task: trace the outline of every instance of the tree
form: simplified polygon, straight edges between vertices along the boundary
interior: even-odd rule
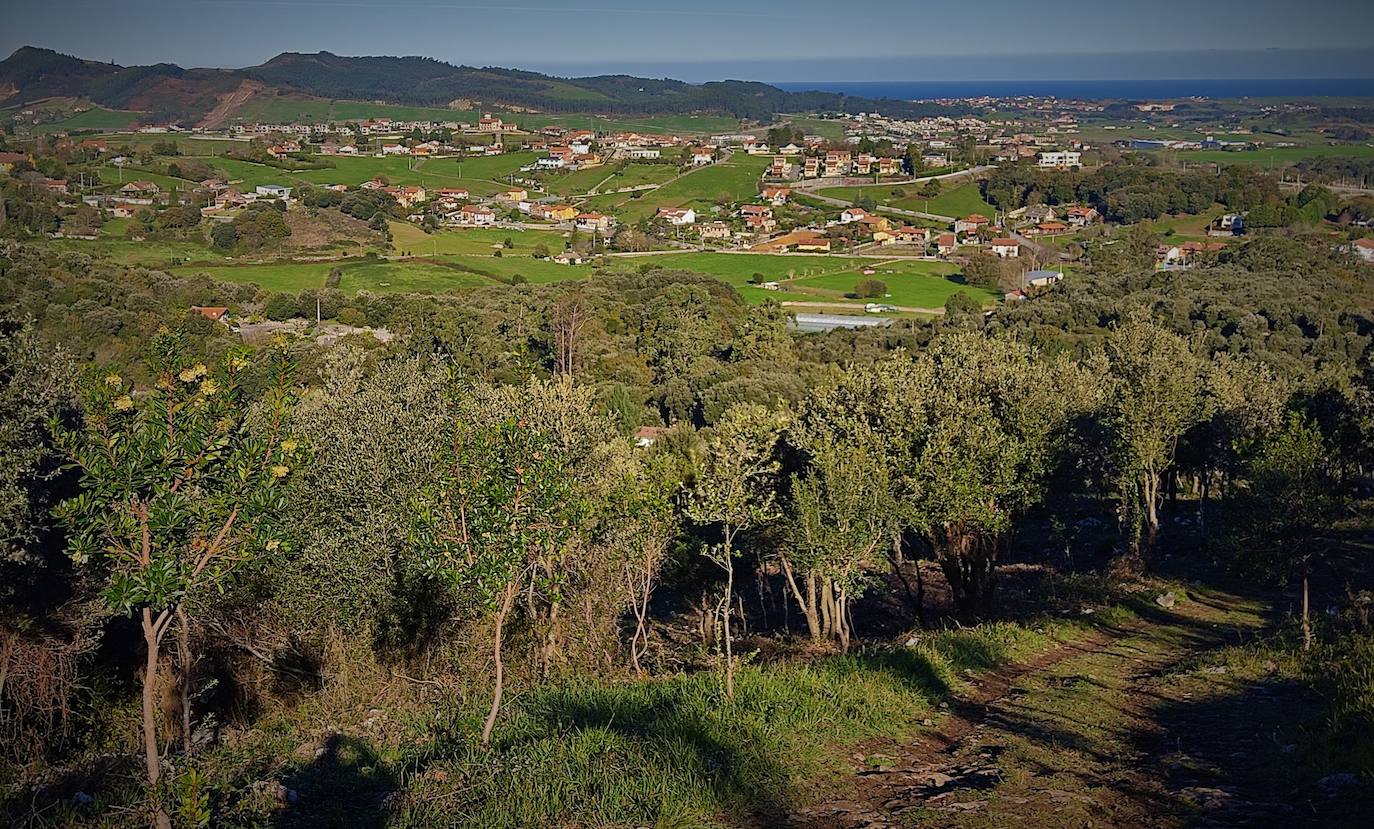
[[[790,543],[779,556],[787,584],[802,610],[812,639],[830,638],[847,652],[851,638],[849,602],[861,595],[895,529],[895,505],[891,500],[891,486],[885,463],[871,445],[872,440],[831,444],[828,429],[809,434],[803,420],[790,435],[809,457],[803,472],[792,479],[788,536]]]
[[[875,279],[866,279],[858,282],[855,288],[855,295],[860,298],[878,298],[886,296],[888,288],[885,282]]]
[[[1209,418],[1214,404],[1208,393],[1208,364],[1197,352],[1195,343],[1168,331],[1139,312],[1130,315],[1110,332],[1105,347],[1109,384],[1104,420],[1111,434],[1123,521],[1128,527],[1132,560],[1138,555],[1143,529],[1147,548],[1153,545],[1159,529],[1160,486],[1164,474],[1173,466],[1180,439],[1191,427]]]
[[[239,381],[250,360],[242,353],[233,352],[214,370],[188,356],[179,337],[163,330],[150,343],[147,371],[155,379],[154,388],[142,393],[116,373],[90,385],[84,423],[79,429],[53,425],[58,444],[80,472],[82,493],[62,503],[56,512],[69,529],[69,554],[77,565],[99,569],[105,581],[104,599],[113,610],[138,613],[147,654],[142,679],[142,724],[146,771],[156,799],[161,767],[156,715],[162,645],[167,632],[175,624],[182,699],[181,745],[189,747],[191,718],[187,685],[194,659],[190,650],[192,615],[208,610],[237,574],[281,549],[277,519],[284,507],[280,484],[303,459],[301,447],[286,434],[292,401],[287,384],[289,366],[279,357],[272,368],[276,383],[259,404],[251,408],[240,398]],[[157,824],[170,826],[166,814],[158,809]]]
[[[503,697],[505,630],[517,596],[525,590],[532,606],[537,595],[548,609],[543,618],[546,650],[556,644],[553,631],[565,575],[565,547],[577,538],[586,506],[579,476],[595,474],[598,465],[584,462],[610,424],[594,415],[591,394],[565,381],[547,384],[532,382],[523,387],[498,389],[474,384],[460,384],[450,395],[449,437],[436,454],[437,479],[416,497],[412,545],[423,571],[464,606],[492,614],[494,675],[492,702],[482,730],[481,743],[488,747]],[[544,669],[547,675],[549,654],[545,649]]]
[[[1299,574],[1302,584],[1301,622],[1304,651],[1311,648],[1313,637],[1310,616],[1309,583],[1313,560],[1321,553],[1315,545],[1318,536],[1329,528],[1343,515],[1344,501],[1337,462],[1315,424],[1293,413],[1281,427],[1258,440],[1245,465],[1249,488],[1240,524],[1243,529],[1237,543],[1242,553],[1253,565],[1282,575]]]
[[[733,589],[739,534],[774,520],[779,516],[776,506],[776,478],[780,465],[775,456],[776,442],[783,423],[782,417],[758,404],[739,404],[727,410],[706,440],[705,455],[697,474],[695,487],[687,503],[686,514],[696,523],[719,528],[721,541],[706,546],[704,555],[724,571],[726,582],[715,612],[720,629],[727,698],[734,700],[734,662],[732,648]]]
[[[215,247],[225,250],[231,249],[237,244],[239,237],[237,230],[232,223],[217,223],[211,231],[211,237]]]
[[[672,498],[681,483],[672,458],[655,451],[637,454],[628,468],[615,482],[609,494],[605,536],[616,554],[624,580],[635,625],[629,643],[631,665],[637,673],[644,673],[643,660],[649,647],[649,603],[667,556],[668,548],[679,527]]]

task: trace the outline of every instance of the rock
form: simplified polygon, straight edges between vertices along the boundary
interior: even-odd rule
[[[1358,775],[1351,773],[1335,773],[1322,778],[1318,782],[1318,786],[1326,793],[1332,795],[1337,794],[1346,789],[1360,785],[1360,781]]]
[[[914,647],[920,642],[919,638],[915,636],[911,636],[905,641],[904,645],[907,647]]]
[[[1220,675],[1228,673],[1228,667],[1223,665],[1210,667],[1205,669],[1205,672],[1209,674]]]
[[[975,800],[950,804],[944,808],[949,811],[979,811],[985,808],[987,804],[987,800]]]
[[[1278,669],[1277,664],[1271,660],[1266,660],[1261,664],[1261,668],[1267,673],[1275,673]]]
[[[1159,606],[1168,609],[1175,607],[1176,603],[1176,598],[1172,591],[1161,594],[1155,598],[1155,603]]]
[[[93,802],[94,798],[90,795],[82,791],[77,791],[72,798],[73,802],[80,805],[87,805]]]
[[[933,719],[927,718],[922,720],[921,725],[925,727],[933,727],[935,723]]]
[[[944,701],[943,701],[939,703],[939,707],[942,709],[948,709],[949,707],[949,703]]]
[[[278,781],[258,781],[251,786],[252,790],[266,797],[283,804],[294,804],[300,799],[297,792],[287,787]]]
[[[934,788],[941,788],[952,782],[954,778],[949,775],[940,772],[932,771],[919,775],[918,779],[927,785]]]

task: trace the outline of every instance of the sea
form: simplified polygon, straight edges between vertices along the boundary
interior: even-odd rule
[[[874,99],[920,100],[961,98],[1030,96],[1088,100],[1155,100],[1194,97],[1217,98],[1348,97],[1374,97],[1374,79],[1290,79],[1045,80],[959,81],[774,82],[774,86],[792,92],[821,91]]]

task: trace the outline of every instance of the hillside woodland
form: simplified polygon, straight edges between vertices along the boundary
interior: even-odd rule
[[[30,241],[0,241],[0,489],[0,605],[0,807],[11,825],[308,826],[738,825],[805,806],[846,745],[911,735],[966,679],[1079,637],[1142,622],[1171,578],[1231,580],[1261,594],[1304,597],[1252,640],[1289,682],[1320,689],[1322,704],[1293,740],[1289,784],[1374,771],[1369,653],[1367,504],[1374,424],[1374,283],[1369,270],[1319,237],[1260,235],[1189,271],[1154,271],[1151,240],[1129,236],[1041,296],[987,314],[953,301],[942,319],[799,337],[778,305],[747,306],[730,286],[705,276],[650,267],[559,284],[494,286],[455,296],[314,290],[292,295],[120,265]],[[188,309],[223,304],[239,313],[289,305],[313,316],[317,300],[325,317],[347,317],[394,335],[351,334],[326,346],[288,326],[245,337]],[[1311,807],[1323,820],[1354,820],[1361,800],[1351,794]],[[988,192],[1001,200],[1012,186],[995,175]]]

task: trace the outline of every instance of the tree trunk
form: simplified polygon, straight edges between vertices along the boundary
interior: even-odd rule
[[[722,624],[726,674],[725,678],[727,699],[733,701],[734,697],[734,671],[731,623],[734,567],[729,544],[727,542],[725,556],[727,578],[723,608]]]
[[[819,641],[821,637],[820,625],[815,604],[815,577],[812,573],[807,576],[808,594],[804,596],[796,580],[794,571],[789,561],[783,556],[780,561],[787,584],[804,616],[807,624],[809,634],[812,640]]]
[[[1302,617],[1303,651],[1310,651],[1312,644],[1312,632],[1310,620],[1309,575],[1309,568],[1304,564],[1302,584]]]
[[[150,607],[142,609],[142,627],[147,652],[146,656],[142,690],[142,727],[146,769],[150,788],[154,790],[155,804],[158,800],[156,791],[161,775],[159,750],[156,731],[157,691],[157,677],[160,658],[160,643],[169,611],[163,610],[154,621]],[[170,818],[160,806],[156,805],[152,823],[158,829],[171,829]]]
[[[505,590],[500,608],[497,613],[494,634],[493,652],[494,656],[494,686],[493,700],[481,734],[481,743],[484,748],[489,748],[491,735],[502,701],[504,686],[503,664],[502,657],[504,625],[518,591],[518,582],[512,580]]]
[[[178,605],[176,610],[178,653],[180,676],[178,685],[181,703],[181,734],[183,751],[191,753],[191,699],[192,675],[194,659],[191,649],[191,635],[189,618],[182,606]]]

